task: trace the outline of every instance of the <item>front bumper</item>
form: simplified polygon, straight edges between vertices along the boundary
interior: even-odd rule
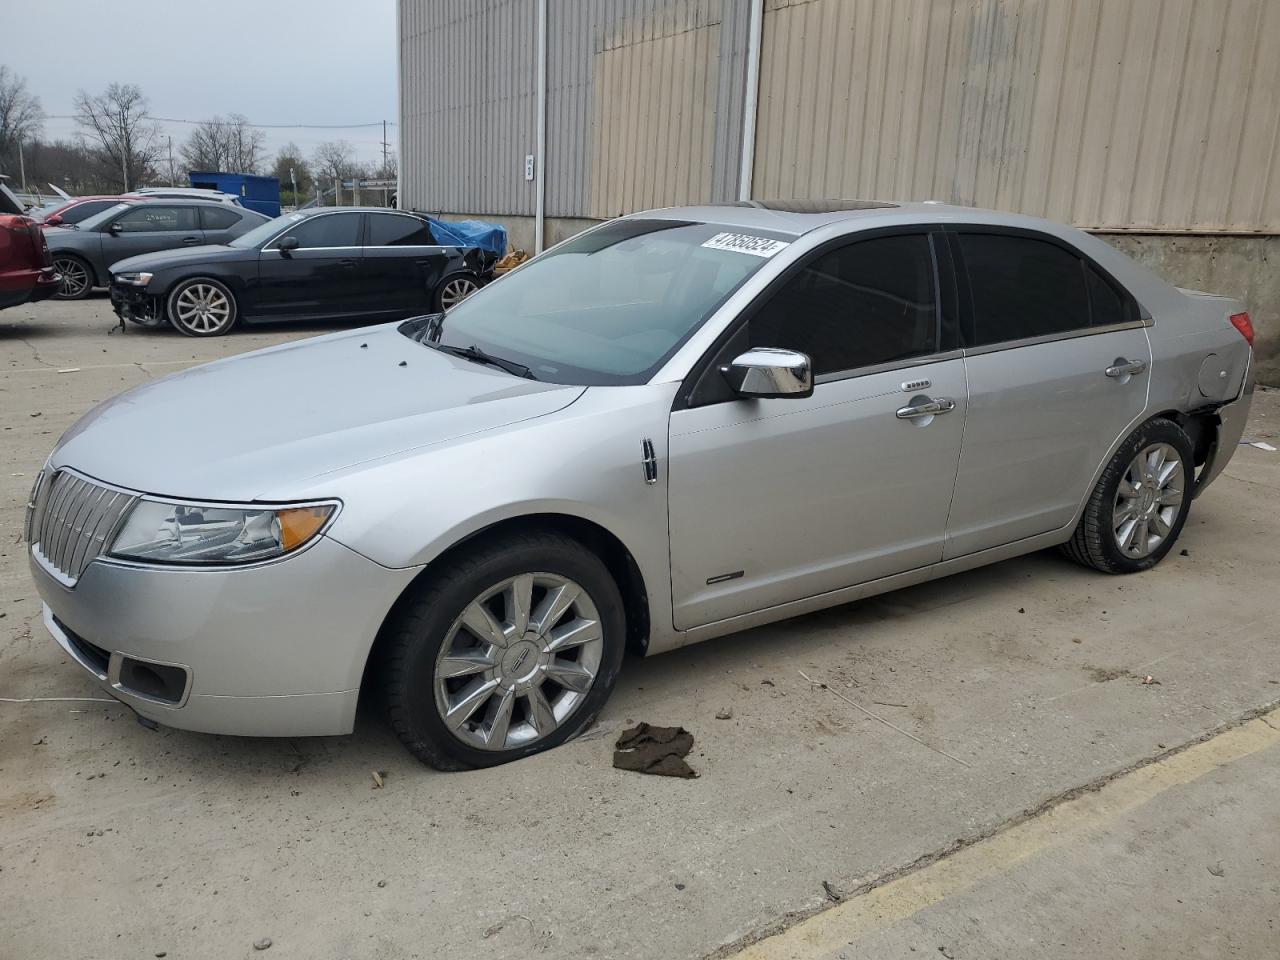
[[[352,729],[361,678],[370,647],[386,613],[417,571],[386,569],[324,536],[296,555],[278,561],[239,568],[187,569],[137,565],[103,558],[90,563],[73,587],[64,586],[30,550],[30,568],[45,606],[45,622],[55,640],[109,693],[143,716],[171,727],[209,733],[261,736],[343,735]],[[161,702],[121,680],[121,665],[133,660],[185,670],[185,688],[175,702]]]
[[[112,307],[117,316],[143,325],[152,326],[159,325],[164,319],[160,298],[148,293],[147,288],[134,284],[125,284],[113,280],[109,287],[109,294]]]

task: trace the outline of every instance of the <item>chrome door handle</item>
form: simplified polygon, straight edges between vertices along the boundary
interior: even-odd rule
[[[1146,362],[1142,360],[1127,361],[1122,358],[1118,358],[1116,362],[1104,371],[1106,376],[1110,378],[1117,379],[1129,375],[1135,375],[1143,372],[1146,367]]]
[[[938,398],[926,402],[902,407],[897,410],[895,416],[899,419],[912,419],[920,417],[944,414],[953,411],[956,405],[954,401],[948,398]]]

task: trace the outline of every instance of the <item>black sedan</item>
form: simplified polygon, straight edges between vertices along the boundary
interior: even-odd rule
[[[199,247],[129,258],[111,266],[111,300],[119,317],[152,327],[168,322],[184,334],[203,337],[225,335],[239,322],[344,318],[366,323],[390,321],[428,312],[444,312],[480,287],[494,257],[477,249],[439,244],[426,217],[387,209],[333,208],[283,215],[224,245]]]
[[[125,258],[157,251],[226,243],[270,221],[256,212],[219,202],[195,200],[145,200],[137,198],[124,198],[119,202],[73,226],[52,227],[44,231],[55,267],[63,279],[55,297],[61,299],[82,299],[94,288],[108,286],[110,265]]]

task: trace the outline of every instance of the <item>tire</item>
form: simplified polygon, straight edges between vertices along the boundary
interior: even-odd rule
[[[171,290],[166,300],[166,315],[171,325],[181,333],[194,337],[211,337],[225,335],[233,329],[238,319],[238,304],[232,291],[224,284],[212,278],[197,277],[181,281]]]
[[[1187,518],[1194,487],[1194,451],[1189,437],[1179,425],[1162,417],[1145,422],[1122,444],[1104,470],[1088,500],[1072,539],[1060,548],[1068,557],[1083,565],[1110,574],[1137,573],[1154,567],[1173,547]]]
[[[65,300],[81,300],[88,296],[95,285],[95,274],[90,264],[81,257],[71,254],[54,254],[53,261],[55,269],[63,278],[57,290],[52,295],[54,299]]]
[[[389,723],[410,753],[439,770],[455,770],[493,766],[556,747],[582,732],[597,716],[615,684],[625,648],[625,613],[618,587],[600,559],[578,541],[547,530],[511,536],[462,550],[440,574],[421,582],[390,624],[377,673]],[[527,631],[516,638],[520,613],[511,605],[526,584]],[[576,589],[580,592],[562,612],[555,611]],[[547,648],[551,642],[565,643],[558,653]]]
[[[432,296],[432,303],[434,311],[438,313],[446,312],[479,289],[481,285],[479,279],[475,274],[467,273],[455,273],[444,278],[437,287]]]

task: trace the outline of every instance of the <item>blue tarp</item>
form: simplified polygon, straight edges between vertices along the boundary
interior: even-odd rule
[[[437,241],[443,244],[477,248],[491,253],[500,258],[506,254],[507,244],[507,232],[503,226],[478,220],[467,220],[459,222],[446,222],[428,216],[432,232]]]

